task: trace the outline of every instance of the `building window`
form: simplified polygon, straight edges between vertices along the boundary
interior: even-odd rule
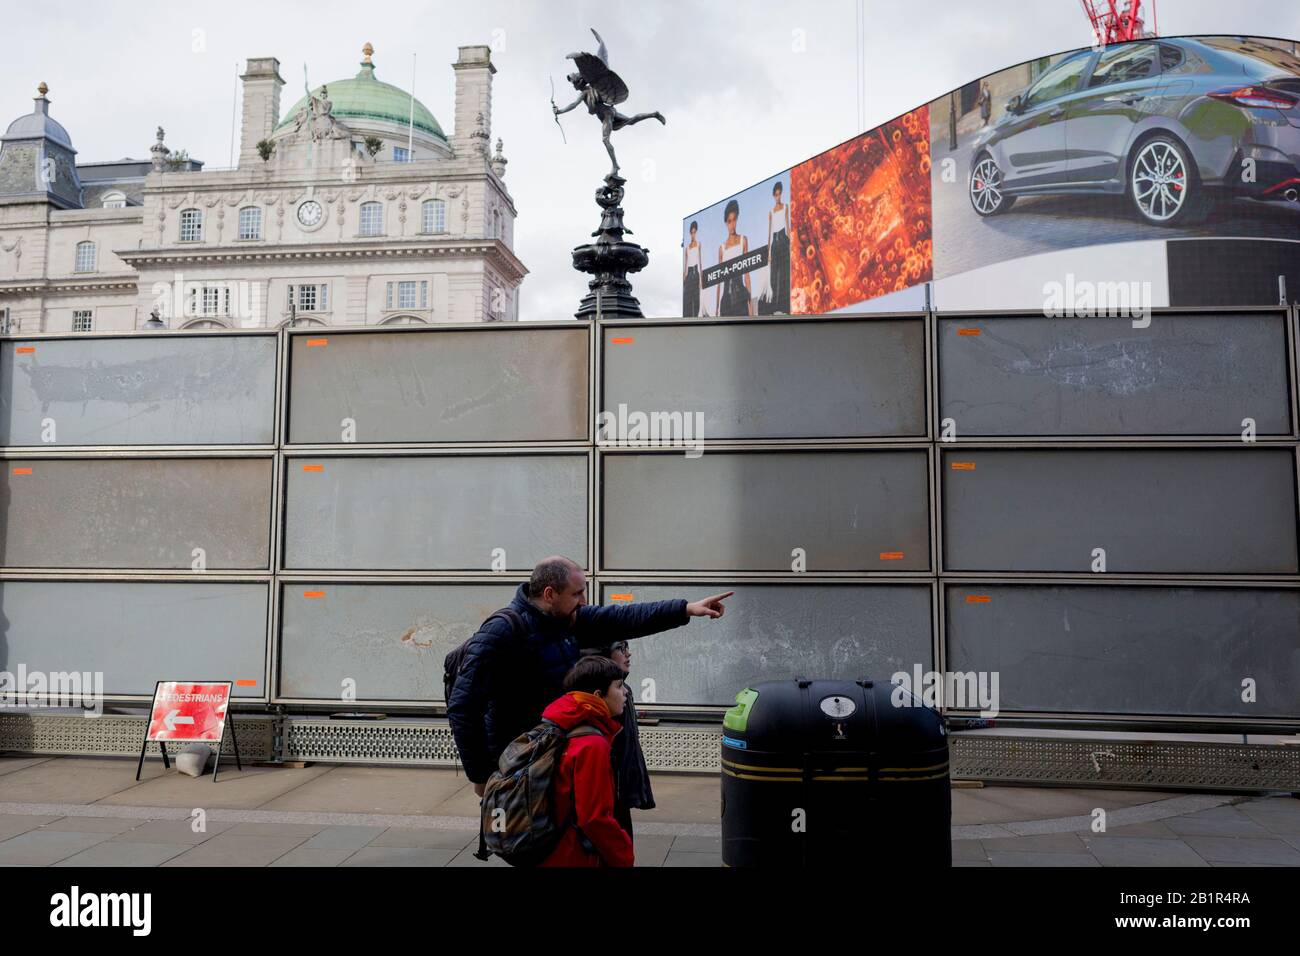
[[[10,322],[8,309],[4,308],[0,308],[0,334],[8,334],[10,331]]]
[[[92,310],[76,310],[73,312],[72,331],[77,332],[88,332],[92,330],[93,324]]]
[[[230,315],[231,289],[227,283],[222,285],[204,286],[195,285],[187,288],[186,305],[186,315],[193,316],[216,315]]]
[[[180,225],[179,240],[183,242],[197,242],[202,240],[202,213],[200,209],[183,209],[180,214]]]
[[[433,199],[424,202],[422,206],[422,232],[427,233],[444,233],[446,229],[446,205],[443,200]]]
[[[493,238],[501,238],[502,236],[501,228],[502,224],[501,213],[497,210],[493,210],[492,230],[491,234]]]
[[[75,272],[81,273],[94,272],[96,267],[96,244],[92,241],[85,241],[77,243],[75,258]]]
[[[260,240],[262,236],[262,211],[260,207],[242,207],[239,213],[239,240]]]
[[[299,312],[321,312],[329,310],[328,289],[328,284],[300,284],[288,286],[288,307]]]
[[[409,162],[411,158],[411,151],[404,147],[395,146],[393,149],[393,157],[395,162]]]
[[[229,313],[230,290],[226,287],[205,286],[203,290],[203,315],[224,315]]]
[[[378,236],[383,234],[383,205],[379,202],[366,202],[360,206],[360,236]]]
[[[115,191],[104,194],[102,198],[102,208],[125,208],[127,204],[125,194]]]
[[[386,309],[428,309],[428,280],[400,280],[386,283]]]

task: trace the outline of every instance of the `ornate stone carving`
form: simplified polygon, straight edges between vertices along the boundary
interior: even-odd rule
[[[158,126],[156,133],[156,142],[150,147],[151,159],[151,169],[156,172],[164,172],[166,159],[170,152],[169,148],[163,143],[165,132],[162,126]]]
[[[24,236],[16,236],[13,241],[7,244],[0,238],[0,251],[13,255],[13,267],[12,271],[16,275],[20,270],[23,240]]]
[[[308,102],[296,113],[293,130],[294,135],[301,135],[305,129],[312,142],[319,142],[329,140],[352,140],[353,130],[332,114],[332,103],[329,99],[327,87],[322,86],[320,95],[309,94]]]
[[[470,135],[472,152],[476,155],[486,158],[490,151],[490,135],[487,129],[484,114],[479,112],[476,118],[476,128]]]

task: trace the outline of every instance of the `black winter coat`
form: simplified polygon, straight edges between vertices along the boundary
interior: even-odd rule
[[[627,808],[647,810],[655,808],[649,772],[640,743],[637,713],[633,696],[629,688],[628,700],[623,713],[617,720],[623,725],[624,730],[613,739],[612,752],[616,781],[616,803]]]
[[[545,614],[527,599],[526,584],[520,586],[509,607],[521,615],[526,626],[522,639],[511,634],[509,622],[496,617],[471,638],[448,702],[447,713],[460,758],[470,781],[481,784],[495,771],[501,754],[511,741],[540,723],[543,709],[563,693],[563,678],[578,659],[580,647],[633,639],[688,624],[685,599],[608,606],[586,605],[580,607],[572,629],[566,620]]]

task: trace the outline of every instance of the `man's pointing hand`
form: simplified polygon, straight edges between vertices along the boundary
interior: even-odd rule
[[[687,604],[686,609],[689,616],[698,617],[720,618],[726,612],[722,601],[736,593],[732,591],[719,594],[694,602]]]

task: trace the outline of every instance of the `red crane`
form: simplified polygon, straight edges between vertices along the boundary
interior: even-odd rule
[[[1092,24],[1097,43],[1105,45],[1137,39],[1143,35],[1142,0],[1079,0]],[[1147,0],[1154,22],[1155,12],[1155,0]]]

